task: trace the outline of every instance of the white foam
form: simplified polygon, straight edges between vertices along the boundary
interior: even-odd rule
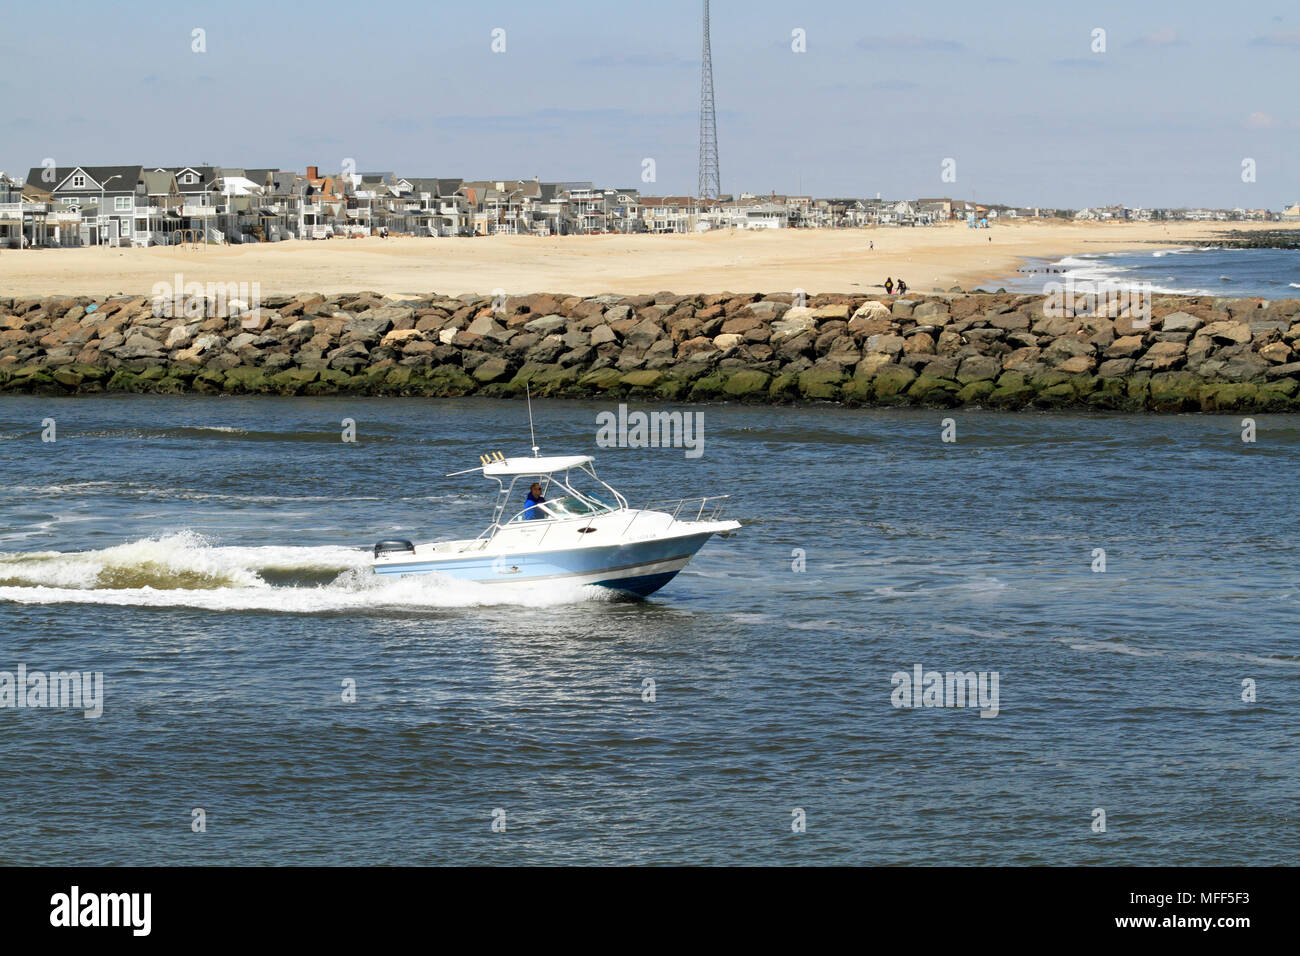
[[[210,544],[201,536],[187,531],[158,538],[144,539],[97,551],[0,553],[0,600],[21,604],[86,604],[144,607],[184,607],[216,611],[259,611],[301,614],[377,609],[446,608],[500,605],[546,607],[582,601],[609,600],[613,592],[589,586],[555,584],[495,586],[455,580],[435,574],[392,577],[375,575],[369,566],[370,556],[365,550],[335,547],[221,547]],[[263,574],[337,574],[330,583],[312,586],[277,586],[265,581]],[[141,579],[152,583],[132,586]]]
[[[119,582],[146,581],[153,587],[254,587],[265,584],[262,573],[336,573],[365,564],[366,552],[356,548],[262,547],[218,547],[194,532],[185,531],[165,536],[141,539],[101,550],[77,552],[0,552],[0,580],[19,589],[26,586],[71,589],[109,589]]]
[[[138,588],[134,589],[9,588],[0,586],[0,600],[23,604],[85,604],[163,608],[182,607],[221,612],[248,611],[295,614],[359,611],[458,608],[504,605],[547,607],[579,602],[609,600],[615,595],[606,589],[584,586],[497,587],[460,581],[433,574],[394,578],[378,577],[368,570],[353,577],[345,577],[329,585],[313,587],[272,587],[222,588],[203,590]]]

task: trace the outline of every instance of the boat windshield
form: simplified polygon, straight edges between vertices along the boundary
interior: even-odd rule
[[[582,516],[599,514],[613,510],[610,506],[591,496],[572,494],[556,499],[549,500],[545,503],[549,511],[557,517]]]
[[[590,492],[578,487],[577,477],[571,473],[566,475],[563,481],[553,475],[545,487],[546,500],[535,507],[541,513],[530,519],[525,516],[526,509],[519,511],[509,520],[510,524],[538,518],[549,518],[558,519],[593,516],[617,510],[617,506],[608,503]]]

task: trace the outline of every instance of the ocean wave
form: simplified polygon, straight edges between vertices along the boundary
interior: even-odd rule
[[[1154,657],[1163,656],[1165,651],[1161,649],[1145,649],[1136,647],[1120,641],[1104,641],[1076,643],[1069,644],[1070,648],[1074,650],[1089,652],[1102,652],[1141,657]]]
[[[1214,293],[1208,290],[1193,288],[1178,288],[1170,286],[1163,286],[1152,284],[1151,289],[1153,294],[1185,296],[1190,296],[1213,295]]]
[[[98,551],[0,553],[0,601],[27,605],[74,604],[303,614],[352,611],[454,608],[507,605],[538,607],[612,599],[612,592],[591,586],[546,584],[505,588],[456,580],[437,574],[402,577],[376,576],[370,567],[370,555],[362,549],[335,547],[226,547],[214,545],[198,534],[188,531],[155,538],[143,539]]]

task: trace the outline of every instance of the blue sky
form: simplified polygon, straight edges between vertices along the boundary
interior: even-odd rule
[[[359,169],[445,177],[591,179],[602,185],[639,185],[644,194],[695,191],[701,34],[699,2],[393,2],[304,4],[49,0],[7,8],[0,40],[0,168],[20,175],[50,156],[60,165],[135,163],[339,168],[350,157]],[[1101,204],[1277,207],[1300,199],[1300,104],[1300,6],[1273,0],[1201,6],[1163,0],[1115,3],[951,2],[875,3],[714,0],[712,30],[723,190],[895,197],[937,196],[1070,207]],[[207,53],[191,52],[193,29],[206,30]],[[655,159],[656,183],[640,182],[644,158]],[[807,52],[791,51],[794,29],[806,30]],[[505,53],[491,52],[493,29],[505,29]],[[956,182],[940,180],[945,158],[956,160]],[[1256,182],[1242,182],[1242,161],[1255,160]],[[1095,28],[1106,30],[1106,52],[1092,52]]]

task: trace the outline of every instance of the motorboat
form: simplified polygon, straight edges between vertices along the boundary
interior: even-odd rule
[[[492,521],[476,538],[414,544],[407,540],[385,540],[374,545],[373,569],[380,575],[440,574],[453,579],[493,585],[543,585],[547,582],[595,586],[628,595],[646,596],[665,586],[714,535],[727,535],[740,528],[739,522],[720,517],[730,495],[683,498],[648,503],[644,508],[631,508],[624,496],[597,476],[591,455],[540,457],[534,447],[534,456],[506,457],[499,452],[480,457],[480,467],[446,476],[480,473],[497,485]],[[540,499],[520,500],[535,482],[542,487]]]

